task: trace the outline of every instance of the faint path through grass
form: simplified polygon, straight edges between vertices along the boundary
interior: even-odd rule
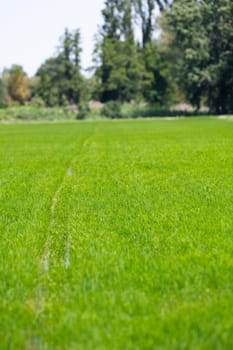
[[[44,252],[42,256],[43,268],[45,272],[48,272],[50,268],[50,263],[53,241],[56,237],[56,233],[54,232],[55,228],[56,214],[56,207],[62,192],[67,183],[68,178],[72,177],[72,168],[77,159],[87,146],[91,139],[94,135],[97,129],[93,129],[93,132],[84,140],[78,153],[71,160],[60,183],[57,188],[52,198],[50,210],[50,218],[48,230],[47,240],[46,238]],[[64,268],[68,268],[70,264],[70,252],[71,234],[69,230],[67,230],[67,234],[65,247]]]

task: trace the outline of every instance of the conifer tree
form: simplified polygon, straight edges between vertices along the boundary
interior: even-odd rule
[[[48,106],[61,105],[65,105],[74,103],[78,104],[82,96],[83,88],[83,78],[81,72],[80,56],[81,52],[80,35],[80,30],[75,30],[74,32],[70,32],[66,29],[62,38],[61,39],[58,54],[54,57],[50,58],[43,63],[37,72],[37,76],[40,78],[39,81],[37,94],[43,99]]]
[[[104,102],[110,100],[116,100],[125,101],[135,98],[139,92],[140,88],[140,63],[138,57],[139,53],[134,38],[131,1],[127,0],[111,0],[109,1],[105,1],[105,6],[102,12],[104,23],[100,32],[100,39],[97,48],[98,59],[99,65],[96,70],[96,74],[101,83],[101,100]]]

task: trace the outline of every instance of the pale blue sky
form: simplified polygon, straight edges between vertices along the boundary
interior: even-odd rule
[[[82,66],[86,68],[91,65],[91,58],[94,42],[94,36],[97,31],[98,25],[102,23],[101,10],[103,8],[104,0],[0,0],[0,72],[5,67],[9,68],[13,64],[19,64],[23,66],[25,71],[31,76],[36,73],[36,71],[43,62],[54,54],[58,45],[59,38],[63,33],[65,28],[73,29],[80,28],[81,31],[83,52],[82,57]]]

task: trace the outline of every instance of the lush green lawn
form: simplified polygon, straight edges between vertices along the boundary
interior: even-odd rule
[[[233,349],[233,122],[229,120],[191,118],[176,120],[153,120],[89,122],[62,124],[0,125],[0,349],[87,350],[108,349],[173,349]]]

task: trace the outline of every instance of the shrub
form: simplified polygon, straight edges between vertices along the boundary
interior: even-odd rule
[[[105,117],[114,119],[115,118],[122,118],[121,105],[119,102],[115,101],[110,101],[106,103],[101,111],[101,115],[105,116]]]
[[[31,99],[30,104],[31,106],[44,107],[45,107],[45,103],[43,99],[42,98],[38,96],[35,96]]]
[[[79,105],[78,110],[78,115],[77,113],[76,119],[81,120],[85,119],[90,112],[90,108],[88,104],[89,103],[83,103]]]

